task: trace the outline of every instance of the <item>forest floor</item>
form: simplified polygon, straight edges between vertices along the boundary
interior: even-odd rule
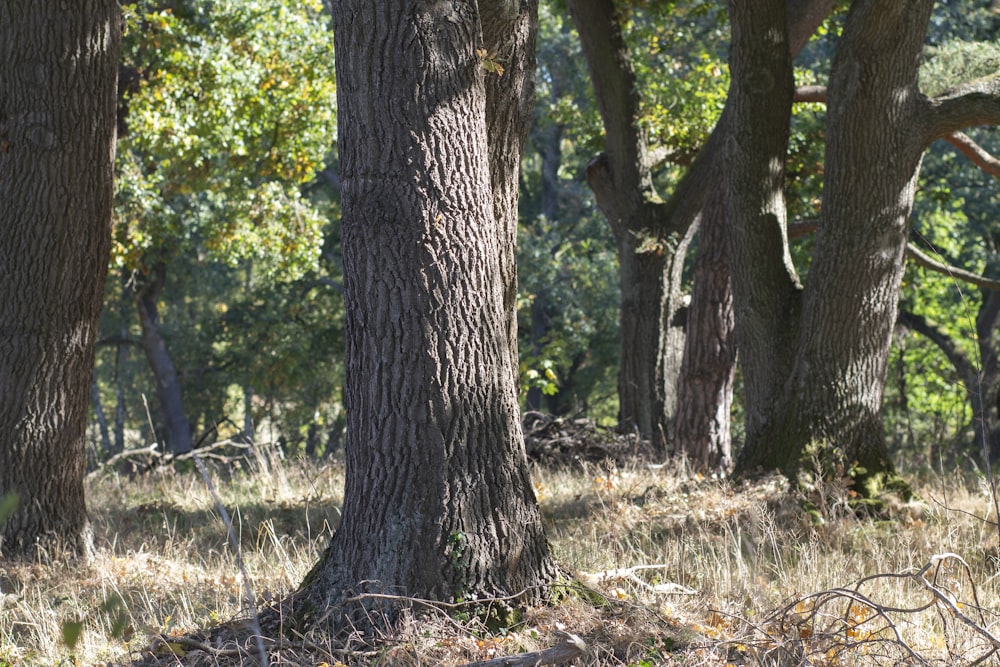
[[[781,477],[737,484],[691,472],[681,461],[658,467],[641,462],[624,451],[563,439],[561,446],[530,439],[536,488],[555,555],[592,592],[571,596],[555,606],[528,610],[521,624],[492,634],[459,613],[425,616],[372,650],[344,653],[309,642],[271,649],[273,665],[460,665],[551,648],[571,633],[588,645],[574,665],[968,665],[1000,662],[1000,574],[994,503],[984,478],[957,473],[914,480],[921,502],[891,503],[886,516],[860,519],[848,506],[852,493],[848,480],[792,491]],[[190,639],[201,628],[245,621],[246,588],[212,496],[197,471],[163,467],[131,477],[108,471],[97,472],[87,480],[97,553],[90,563],[47,565],[42,562],[0,563],[0,667],[27,665],[125,665],[157,655],[161,664],[215,665],[240,663]],[[275,600],[298,584],[326,546],[338,520],[343,478],[342,463],[283,459],[265,450],[235,470],[216,469],[211,476],[235,527],[256,605]],[[802,510],[808,501],[821,511],[821,521]]]

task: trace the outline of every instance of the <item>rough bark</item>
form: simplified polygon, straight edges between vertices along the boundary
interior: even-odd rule
[[[136,296],[136,303],[141,329],[141,345],[155,380],[158,403],[164,422],[165,433],[161,434],[167,449],[174,454],[186,453],[192,449],[192,435],[189,421],[184,408],[181,384],[175,366],[167,348],[161,329],[158,303],[166,277],[166,265],[159,263],[151,269],[144,284]]]
[[[5,557],[30,553],[38,543],[53,540],[75,551],[86,552],[91,541],[84,496],[85,434],[98,319],[110,245],[119,27],[118,4],[109,0],[78,0],[70,9],[39,0],[9,0],[0,5],[0,227],[0,455],[0,496],[10,493],[20,497],[16,511],[0,527],[0,553]]]
[[[683,454],[697,466],[728,472],[732,464],[730,417],[736,354],[733,301],[726,247],[727,219],[724,191],[720,188],[708,196],[699,224],[699,248],[694,267],[691,301],[687,314],[687,335],[678,386],[678,405],[674,446],[674,454]],[[721,182],[721,169],[713,175]]]
[[[772,0],[750,9],[745,3],[730,2],[732,37],[730,56],[731,83],[726,148],[725,184],[727,193],[728,247],[735,307],[735,323],[744,378],[747,440],[753,441],[767,418],[790,369],[790,354],[795,338],[794,321],[798,283],[788,250],[784,193],[784,160],[787,147],[793,88],[791,60],[787,36],[787,16],[784,1]]]
[[[928,127],[928,102],[917,90],[917,68],[933,0],[920,0],[903,5],[889,0],[860,0],[851,6],[833,66],[828,93],[827,139],[822,223],[818,229],[791,374],[780,397],[759,428],[750,431],[740,462],[741,468],[797,469],[806,457],[819,457],[825,464],[854,468],[860,480],[878,481],[893,473],[881,425],[881,406],[891,334],[896,318],[899,286],[903,271],[908,223],[921,158],[928,133],[913,130]],[[860,490],[866,494],[876,490],[869,486]]]
[[[394,619],[401,602],[364,595],[377,592],[440,600],[469,600],[472,596],[519,595],[536,600],[556,570],[546,544],[524,454],[509,331],[511,308],[506,299],[513,276],[503,268],[514,248],[505,220],[497,220],[495,201],[511,201],[510,193],[495,193],[495,187],[516,187],[516,178],[498,177],[495,159],[516,170],[517,158],[490,150],[489,142],[499,138],[513,152],[519,143],[489,132],[487,85],[490,76],[475,53],[484,41],[475,3],[396,0],[381,3],[347,0],[333,5],[337,59],[346,321],[346,485],[342,521],[323,558],[308,576],[294,602],[297,619],[321,621],[337,631]],[[510,67],[504,76],[528,77],[532,72]],[[533,14],[535,8],[524,2],[522,11]],[[511,52],[508,63],[524,62]],[[528,90],[525,82],[509,90]]]

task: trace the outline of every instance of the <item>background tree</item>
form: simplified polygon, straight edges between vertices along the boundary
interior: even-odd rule
[[[346,483],[342,521],[323,558],[307,577],[295,601],[295,616],[345,629],[397,614],[399,603],[372,597],[351,605],[345,599],[358,592],[389,592],[440,600],[467,600],[479,595],[520,595],[537,600],[554,572],[525,460],[518,410],[514,342],[511,336],[515,215],[518,159],[530,120],[536,9],[533,3],[490,5],[492,11],[479,15],[476,3],[438,3],[408,0],[380,3],[353,0],[334,5],[338,81],[339,151],[342,190],[347,360],[345,399],[347,412]],[[503,86],[498,86],[498,64],[503,67]]]
[[[617,421],[616,379],[619,355],[618,334],[619,294],[615,245],[609,226],[594,209],[593,196],[583,179],[584,167],[602,144],[600,118],[594,103],[585,64],[572,22],[555,0],[541,2],[536,75],[537,91],[534,120],[522,162],[518,256],[521,375],[527,410],[543,409],[553,414],[585,413],[600,423]]]
[[[299,190],[320,168],[332,142],[334,123],[332,52],[318,2],[292,5],[279,0],[243,0],[234,3],[184,4],[176,8],[138,7],[137,26],[125,44],[128,62],[138,73],[138,81],[127,96],[129,133],[121,142],[115,255],[118,270],[127,272],[134,291],[140,329],[139,341],[154,376],[167,444],[174,453],[191,449],[192,424],[184,404],[182,375],[169,348],[179,344],[177,337],[169,341],[163,320],[169,315],[184,317],[171,307],[189,308],[190,300],[165,294],[170,271],[213,261],[233,269],[224,277],[241,288],[246,299],[255,288],[296,279],[317,267],[324,219]],[[187,368],[189,385],[203,385],[204,367]],[[220,300],[226,307],[233,294]]]
[[[110,241],[119,44],[118,4],[109,0],[84,0],[60,12],[43,3],[15,0],[0,6],[0,174],[0,319],[3,343],[0,347],[0,495],[18,498],[17,509],[0,526],[0,552],[4,557],[31,552],[40,540],[56,539],[72,550],[87,551],[90,540],[83,485],[85,432],[95,340]]]

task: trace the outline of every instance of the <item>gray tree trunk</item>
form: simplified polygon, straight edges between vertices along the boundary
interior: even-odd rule
[[[675,319],[681,308],[681,278],[683,262],[693,231],[690,227],[656,236],[666,210],[654,188],[648,155],[648,139],[640,123],[640,94],[621,23],[621,16],[613,0],[569,0],[568,4],[580,37],[605,129],[605,151],[588,165],[587,178],[597,203],[605,215],[616,238],[620,272],[621,300],[621,358],[619,372],[619,429],[651,438],[662,452],[672,432],[676,403],[676,387],[683,347],[683,329]]]
[[[165,433],[161,434],[168,451],[178,455],[192,450],[192,435],[189,421],[183,403],[182,389],[176,368],[167,348],[161,330],[158,301],[166,278],[166,266],[159,262],[151,270],[136,297],[137,310],[141,327],[141,345],[155,380],[158,403],[164,423]]]
[[[38,0],[8,0],[0,4],[0,296],[0,495],[15,494],[20,498],[15,513],[0,526],[0,553],[5,557],[31,553],[38,543],[51,540],[84,554],[90,547],[90,534],[84,494],[85,434],[97,328],[110,245],[120,11],[113,0],[81,0],[65,6]]]
[[[478,16],[475,3],[346,0],[334,4],[343,222],[347,363],[345,389],[347,477],[342,521],[326,553],[304,582],[295,602],[295,616],[305,622],[321,620],[337,631],[396,617],[400,603],[374,598],[344,602],[351,593],[382,592],[440,600],[523,593],[536,600],[557,571],[548,550],[527,467],[520,426],[512,336],[513,232],[519,150],[532,107],[525,100],[534,63],[526,54],[538,8],[531,2],[513,6],[514,14]],[[503,91],[478,59],[475,49],[497,44],[483,35],[489,24],[517,33],[504,36],[499,56],[507,67]],[[489,101],[505,107],[502,116],[488,110]]]

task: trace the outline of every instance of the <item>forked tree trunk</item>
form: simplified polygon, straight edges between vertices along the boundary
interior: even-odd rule
[[[336,630],[394,619],[400,603],[374,598],[344,602],[351,594],[379,592],[439,600],[468,600],[474,596],[518,595],[537,600],[557,571],[548,549],[528,472],[520,426],[510,325],[513,246],[510,211],[496,212],[517,198],[496,188],[516,188],[516,177],[497,170],[514,170],[530,105],[521,103],[533,65],[520,52],[500,50],[508,83],[508,121],[487,112],[487,72],[475,50],[484,47],[483,27],[474,3],[346,0],[334,4],[337,62],[347,347],[345,406],[347,415],[346,484],[342,521],[324,556],[303,583],[295,611],[301,621],[322,619]],[[516,31],[531,30],[537,7],[523,2],[517,15],[489,17]],[[502,43],[525,49],[527,36]],[[504,150],[489,146],[501,140]]]
[[[0,495],[17,494],[19,501],[16,512],[0,525],[0,555],[7,557],[31,552],[39,542],[54,540],[76,551],[87,551],[90,541],[84,493],[85,433],[97,327],[110,244],[119,31],[119,6],[112,0],[82,0],[66,5],[39,0],[6,0],[0,4],[0,382]]]
[[[804,297],[801,321],[790,374],[761,421],[751,430],[740,462],[743,469],[756,468],[793,470],[818,459],[829,474],[838,466],[854,469],[861,480],[880,480],[893,473],[882,429],[881,407],[889,349],[896,313],[908,224],[921,156],[933,132],[929,103],[917,89],[917,68],[933,0],[919,0],[904,7],[891,0],[859,0],[852,5],[838,48],[829,84],[823,213]],[[869,486],[860,490],[867,495],[878,489]]]

